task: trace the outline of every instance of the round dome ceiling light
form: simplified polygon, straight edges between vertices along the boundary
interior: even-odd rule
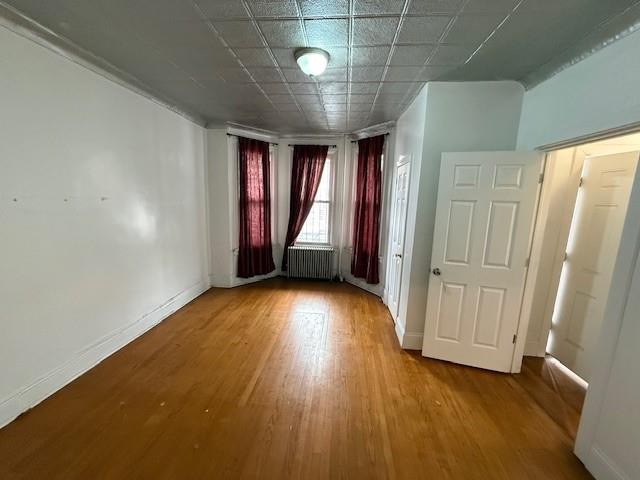
[[[319,76],[325,71],[330,57],[328,52],[318,48],[301,48],[296,50],[294,55],[297,63],[300,68],[306,75],[313,76]]]

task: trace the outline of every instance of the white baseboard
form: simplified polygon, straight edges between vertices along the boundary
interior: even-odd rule
[[[281,274],[280,270],[276,268],[274,271],[264,275],[258,275],[253,277],[247,278],[241,278],[237,277],[232,280],[231,287],[235,287],[249,284],[254,283],[273,278],[280,276]]]
[[[530,342],[526,342],[523,355],[525,356],[540,357],[544,357],[546,348],[541,346],[538,341],[534,341]]]
[[[423,333],[416,333],[406,332],[403,338],[402,347],[406,350],[422,350],[423,342]]]
[[[359,279],[349,274],[344,274],[344,281],[361,289],[362,289],[379,297],[382,297],[382,286],[379,284],[374,284],[376,285],[369,284],[364,280]]]
[[[400,345],[403,349],[408,350],[422,350],[423,340],[423,333],[417,333],[405,332],[404,328],[399,321],[396,321],[395,326],[395,331]]]
[[[8,424],[25,411],[29,410],[66,385],[159,323],[173,313],[206,291],[208,287],[206,280],[202,280],[173,297],[159,307],[137,319],[131,323],[106,335],[77,353],[69,360],[63,364],[58,366],[31,384],[22,388],[8,397],[0,401],[0,428]]]
[[[631,477],[621,471],[614,461],[597,446],[592,446],[590,458],[583,458],[581,459],[591,474],[598,480],[630,480]]]
[[[400,345],[402,347],[404,335],[405,333],[403,325],[397,320],[396,319],[395,325],[395,329],[394,329]]]
[[[231,288],[232,286],[228,279],[226,278],[221,277],[214,274],[210,274],[209,277],[209,282],[211,287],[220,288]]]
[[[215,275],[209,275],[209,279],[211,287],[220,288],[232,288],[257,282],[277,277],[281,275],[280,269],[277,269],[272,272],[268,274],[255,276],[247,279],[237,277],[231,279],[225,278],[221,278]]]

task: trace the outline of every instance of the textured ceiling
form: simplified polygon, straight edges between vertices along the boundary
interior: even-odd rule
[[[4,3],[131,75],[165,100],[216,125],[228,121],[284,132],[347,132],[397,118],[428,80],[483,80],[510,79],[532,84],[636,21],[636,0],[9,0]],[[296,46],[322,47],[332,55],[327,72],[316,80],[301,74],[292,55]]]

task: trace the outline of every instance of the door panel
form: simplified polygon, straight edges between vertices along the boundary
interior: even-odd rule
[[[387,302],[394,321],[398,318],[399,302],[401,287],[401,281],[403,262],[407,209],[409,182],[410,162],[406,162],[398,166],[394,191],[393,207],[390,231],[390,246],[389,273],[387,283],[388,287],[388,298]]]
[[[446,247],[444,262],[451,264],[468,264],[471,235],[471,229],[473,221],[475,202],[465,201],[452,201],[450,205],[447,235],[445,243]]]
[[[460,328],[462,309],[465,291],[465,285],[441,282],[440,289],[438,311],[437,339],[459,342]]]
[[[457,188],[476,188],[478,185],[479,176],[481,165],[460,165],[455,167],[454,174],[454,186]]]
[[[476,309],[474,330],[473,345],[479,345],[492,348],[498,348],[498,337],[500,329],[506,289],[483,286],[479,286],[478,299]]]
[[[432,256],[432,272],[429,283],[427,313],[422,355],[469,365],[501,371],[510,371],[513,352],[513,337],[517,329],[530,235],[542,158],[542,154],[519,152],[481,152],[475,153],[445,153],[442,158]]]
[[[486,233],[484,249],[483,262],[484,267],[502,268],[509,269],[511,265],[511,257],[518,211],[519,202],[490,202],[489,222],[486,229]]]
[[[638,163],[639,151],[619,154],[587,157],[583,171],[583,183],[578,192],[575,212],[570,231],[566,258],[563,268],[553,315],[552,327],[547,351],[588,382],[592,371],[591,357],[598,337],[610,286],[612,271],[619,245],[633,180]]]

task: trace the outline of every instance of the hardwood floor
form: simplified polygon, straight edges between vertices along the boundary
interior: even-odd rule
[[[571,439],[575,439],[577,432],[581,413],[586,394],[586,389],[585,385],[576,381],[574,377],[570,376],[557,360],[550,355],[544,358],[524,357],[521,374],[514,377],[518,382],[555,421],[564,429]]]
[[[573,479],[591,478],[572,452],[572,441],[565,431],[548,416],[514,377],[422,358],[418,352],[408,353],[399,349],[390,316],[378,298],[346,284],[294,282],[278,279],[230,290],[212,289],[2,430],[0,434],[0,479],[215,479],[219,478],[308,479]]]

